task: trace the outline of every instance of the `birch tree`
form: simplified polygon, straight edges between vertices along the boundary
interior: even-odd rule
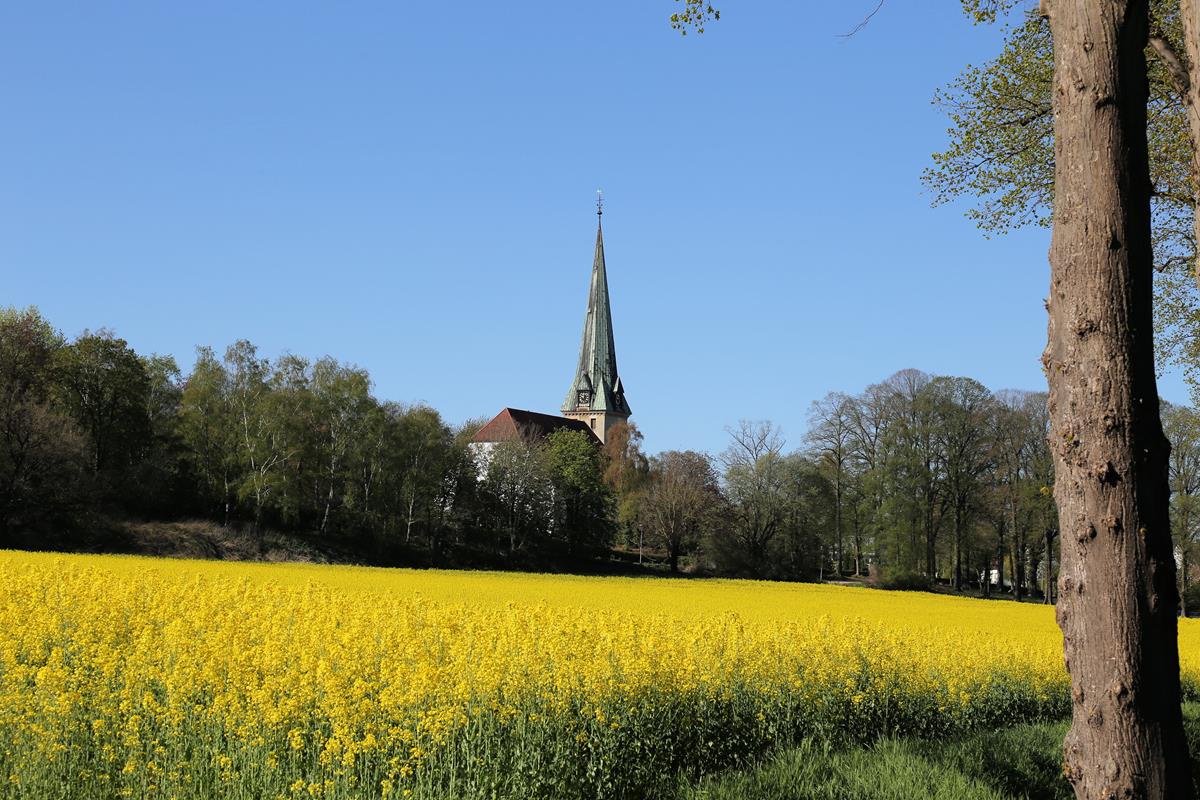
[[[252,500],[255,531],[261,535],[264,512],[280,482],[280,472],[288,459],[287,443],[281,419],[268,382],[271,375],[270,360],[257,357],[257,348],[247,340],[240,340],[226,350],[224,366],[229,378],[230,405],[236,438],[240,470],[243,480],[238,493],[241,498]]]
[[[316,361],[312,366],[311,386],[319,422],[317,428],[320,438],[321,470],[325,479],[319,530],[322,535],[329,532],[331,514],[335,507],[343,503],[350,482],[349,465],[354,451],[366,436],[369,414],[374,402],[370,394],[370,379],[366,371],[342,365],[328,357]]]

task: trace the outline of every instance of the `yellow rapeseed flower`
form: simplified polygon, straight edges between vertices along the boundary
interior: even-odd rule
[[[0,552],[0,757],[12,786],[47,788],[75,781],[75,796],[203,797],[208,790],[263,797],[375,798],[477,785],[481,794],[519,793],[512,782],[538,776],[585,788],[600,772],[593,763],[637,763],[650,751],[696,770],[715,768],[813,730],[860,736],[914,729],[926,734],[1061,714],[1069,705],[1059,632],[1050,607],[840,587],[726,580],[688,581],[251,564]],[[1189,691],[1200,681],[1200,624],[1180,620],[1180,657]],[[717,745],[724,725],[734,726],[740,753]],[[662,747],[638,750],[633,731]],[[649,793],[621,784],[628,797]],[[618,790],[596,783],[595,796]]]

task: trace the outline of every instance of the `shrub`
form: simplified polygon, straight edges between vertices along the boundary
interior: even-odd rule
[[[880,584],[881,588],[892,590],[919,591],[929,591],[931,587],[931,581],[927,576],[914,572],[903,572],[887,576]]]

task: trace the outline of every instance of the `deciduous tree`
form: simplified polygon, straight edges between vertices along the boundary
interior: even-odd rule
[[[193,369],[184,384],[180,399],[179,430],[195,472],[201,483],[200,490],[206,502],[214,502],[220,510],[220,518],[225,527],[230,524],[240,478],[238,467],[239,442],[233,404],[232,389],[226,369],[210,347],[199,347]]]
[[[980,510],[983,493],[983,481],[995,457],[992,419],[995,407],[991,392],[975,380],[959,377],[940,377],[933,380],[928,387],[936,413],[935,437],[951,519],[953,538],[953,570],[951,574],[954,588],[963,588],[963,564],[966,539],[972,523]]]
[[[370,413],[375,404],[370,394],[370,379],[366,371],[343,365],[327,357],[313,363],[310,382],[316,419],[317,446],[323,479],[319,532],[324,535],[330,531],[331,515],[335,508],[343,505],[352,479],[349,470],[355,448],[361,446],[365,437]]]
[[[969,0],[963,4],[978,20],[992,21],[1016,5],[1018,18],[1007,30],[1003,49],[996,58],[966,69],[946,87],[936,92],[934,102],[950,119],[949,146],[933,156],[933,164],[922,177],[933,193],[935,205],[968,198],[967,214],[989,236],[1026,225],[1050,226],[1054,193],[1054,164],[1052,90],[1053,55],[1050,25],[1045,16],[1021,4],[992,0]],[[1149,46],[1147,136],[1152,192],[1152,227],[1156,265],[1157,341],[1160,358],[1176,360],[1194,387],[1200,386],[1200,310],[1195,278],[1196,253],[1197,143],[1200,139],[1196,45],[1200,32],[1195,0],[1154,0],[1150,3],[1152,32]]]
[[[75,422],[52,405],[50,396],[56,355],[64,344],[62,336],[34,309],[0,308],[0,541],[8,543],[14,529],[47,529],[68,523],[81,508],[88,488],[87,445]]]
[[[88,439],[93,475],[110,470],[109,490],[119,490],[120,476],[133,462],[149,440],[150,422],[148,406],[150,383],[145,364],[126,342],[107,331],[85,333],[55,353],[54,381],[59,402],[76,421]]]
[[[842,574],[845,561],[845,552],[843,534],[843,508],[847,490],[847,471],[853,440],[854,420],[849,396],[834,391],[821,400],[814,402],[809,413],[810,426],[807,438],[818,457],[822,469],[826,470],[834,490],[833,504],[834,518],[834,568],[836,574]],[[855,575],[861,571],[861,554],[856,540],[855,557]]]
[[[1051,0],[1042,7],[1049,17],[1054,49],[1055,172],[1048,343],[1043,359],[1050,386],[1051,435],[1056,465],[1055,496],[1063,526],[1061,595],[1057,607],[1072,684],[1073,722],[1065,743],[1066,773],[1081,800],[1115,797],[1186,798],[1193,793],[1181,713],[1176,621],[1178,603],[1168,510],[1167,445],[1160,422],[1153,349],[1152,290],[1151,178],[1147,146],[1147,47],[1149,18],[1146,0]]]
[[[1164,432],[1170,442],[1169,475],[1171,498],[1172,526],[1179,570],[1179,585],[1182,613],[1188,614],[1187,601],[1191,570],[1194,566],[1197,543],[1200,538],[1200,416],[1190,407],[1172,405],[1163,403],[1163,420]]]
[[[680,558],[699,544],[707,526],[713,521],[713,515],[721,500],[720,488],[713,464],[707,455],[696,451],[666,451],[653,458],[648,487],[640,508],[641,521],[649,535],[650,541],[667,552],[670,572],[678,574]]]
[[[279,411],[278,398],[272,394],[270,361],[259,357],[255,346],[247,340],[240,340],[226,350],[224,368],[228,376],[230,405],[237,446],[239,473],[243,479],[238,491],[239,498],[251,500],[253,507],[253,520],[256,531],[261,535],[264,513],[282,482],[281,470],[290,456],[285,428],[287,420]]]
[[[604,480],[606,466],[604,453],[589,433],[564,428],[550,434],[545,445],[546,462],[551,483],[554,489],[555,533],[566,542],[569,551],[577,555],[581,550],[611,546],[613,506],[613,493]]]
[[[724,470],[722,478],[724,494],[729,503],[730,523],[718,541],[728,567],[757,577],[766,574],[771,545],[787,517],[789,478],[783,453],[785,441],[780,430],[770,421],[751,422],[743,420],[735,427],[728,429],[730,444],[719,458]]]
[[[616,425],[607,432],[603,448],[606,464],[604,478],[606,483],[614,493],[616,504],[616,519],[619,531],[624,534],[625,542],[637,542],[639,546],[639,560],[641,543],[640,528],[640,505],[648,485],[650,469],[649,459],[641,449],[643,437],[635,423],[623,422]]]

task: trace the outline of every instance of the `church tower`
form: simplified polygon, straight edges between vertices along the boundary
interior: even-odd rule
[[[562,407],[563,416],[580,420],[590,427],[601,441],[605,441],[607,432],[618,423],[625,422],[631,414],[617,368],[602,236],[602,198],[597,199],[598,227],[588,300],[576,375]]]

